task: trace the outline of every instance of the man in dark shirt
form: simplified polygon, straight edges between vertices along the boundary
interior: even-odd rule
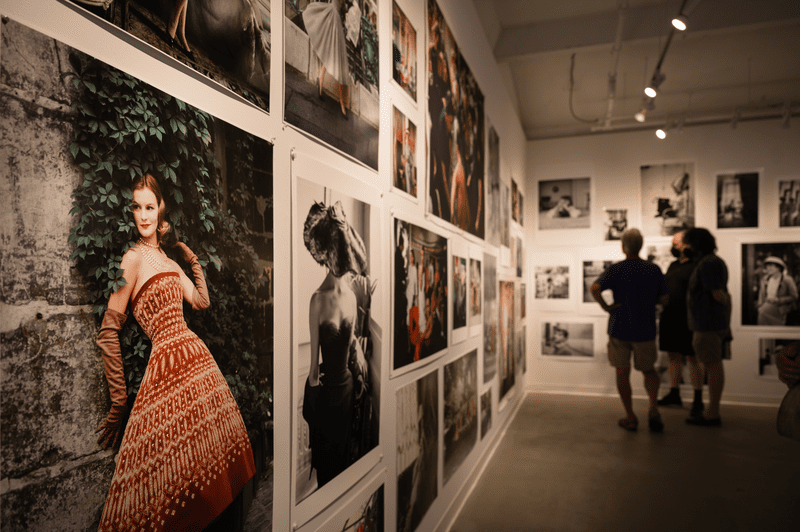
[[[659,379],[654,367],[657,356],[655,339],[656,334],[655,308],[658,303],[667,304],[669,296],[667,284],[659,267],[640,258],[639,253],[643,244],[643,238],[638,229],[632,228],[624,232],[621,239],[622,248],[626,257],[624,261],[612,265],[602,273],[590,288],[591,295],[609,315],[608,332],[609,336],[608,353],[610,364],[616,368],[617,386],[627,417],[620,419],[618,424],[627,430],[635,431],[638,427],[638,420],[632,408],[632,394],[630,382],[630,358],[633,351],[634,367],[643,373],[645,387],[649,397],[649,429],[654,432],[662,432],[663,426],[657,404]],[[612,290],[614,303],[610,305],[603,300],[601,292],[608,289]]]
[[[698,415],[687,418],[686,423],[701,426],[720,426],[719,406],[724,383],[723,356],[731,339],[730,329],[731,299],[727,290],[728,272],[725,262],[715,254],[716,246],[714,236],[705,228],[694,228],[687,231],[684,236],[684,254],[691,259],[696,257],[697,265],[690,278],[687,293],[688,326],[693,333],[692,345],[699,361],[704,365],[708,376],[709,392],[709,403],[707,408]]]

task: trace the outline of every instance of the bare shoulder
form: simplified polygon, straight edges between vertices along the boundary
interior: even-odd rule
[[[139,250],[135,245],[127,250],[123,256],[120,266],[123,270],[133,269],[138,271],[142,261],[142,257]]]

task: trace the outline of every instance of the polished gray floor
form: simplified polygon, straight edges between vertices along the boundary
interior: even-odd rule
[[[450,532],[517,531],[800,531],[800,443],[777,435],[775,421],[778,407],[721,406],[722,428],[692,427],[684,423],[689,409],[661,408],[666,430],[661,435],[647,432],[645,400],[633,400],[640,423],[638,433],[626,432],[615,424],[624,413],[618,398],[531,394],[526,399],[453,525]]]

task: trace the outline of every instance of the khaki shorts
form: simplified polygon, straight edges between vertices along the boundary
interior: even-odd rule
[[[692,345],[698,360],[704,364],[709,364],[722,363],[723,357],[725,340],[728,334],[728,329],[716,331],[694,331],[693,336]]]
[[[648,373],[654,371],[654,365],[657,359],[657,352],[655,340],[640,342],[633,342],[621,340],[613,337],[609,337],[608,348],[608,356],[610,364],[614,367],[619,368],[623,368],[630,367],[630,358],[631,352],[633,352],[634,364],[635,369],[644,373]]]

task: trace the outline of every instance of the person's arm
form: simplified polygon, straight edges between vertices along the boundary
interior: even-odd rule
[[[174,246],[181,250],[183,258],[190,265],[194,278],[194,283],[184,274],[181,275],[184,291],[184,299],[191,304],[193,309],[198,310],[207,309],[210,305],[209,295],[202,267],[199,262],[197,257],[186,244],[179,242]]]
[[[617,308],[622,305],[619,303],[615,303],[609,306],[602,297],[601,294],[602,289],[599,283],[593,283],[590,288],[590,292],[592,296],[595,300],[601,307],[605,311],[610,313],[613,309]]]
[[[720,289],[716,289],[711,292],[713,298],[724,306],[728,323],[730,323],[730,320],[732,312],[732,307],[731,298],[728,292],[724,290]]]
[[[320,385],[319,356],[319,317],[321,309],[320,295],[316,292],[312,295],[309,307],[309,321],[310,343],[310,367],[308,380],[311,387]]]
[[[800,341],[790,344],[782,349],[776,356],[776,366],[778,370],[780,380],[791,387],[800,382]]]

